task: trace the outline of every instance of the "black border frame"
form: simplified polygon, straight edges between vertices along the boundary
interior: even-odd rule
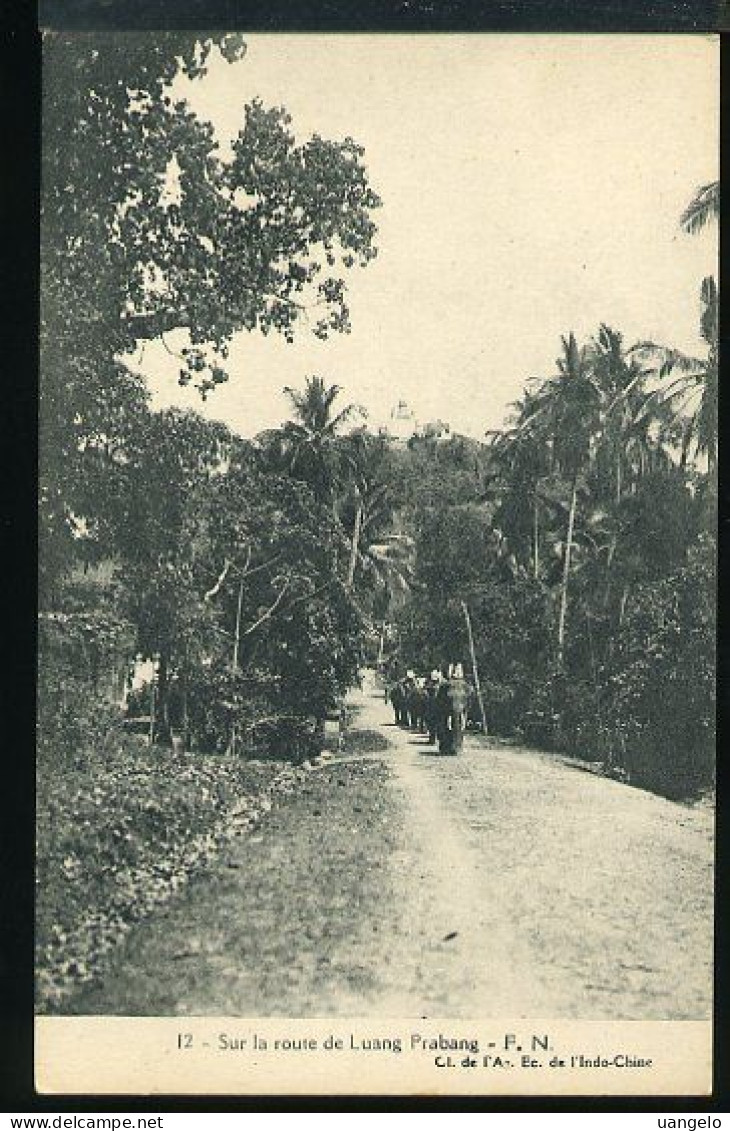
[[[566,0],[359,0],[268,0],[265,4],[257,0],[125,0],[39,0],[40,26],[69,30],[146,30],[162,28],[180,30],[238,29],[251,32],[268,30],[307,31],[481,31],[549,32],[608,31],[706,32],[719,29],[728,0]]]

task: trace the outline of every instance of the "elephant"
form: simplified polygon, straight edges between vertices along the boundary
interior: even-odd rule
[[[466,720],[467,704],[467,689],[464,679],[451,677],[439,686],[435,700],[439,749],[442,754],[457,755],[462,748]]]

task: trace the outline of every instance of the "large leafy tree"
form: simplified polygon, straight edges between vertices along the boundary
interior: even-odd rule
[[[216,635],[206,663],[196,671],[197,700],[209,711],[211,703],[227,717],[234,742],[253,729],[299,723],[306,729],[306,719],[320,723],[336,698],[354,680],[360,653],[361,621],[340,579],[341,530],[330,508],[318,502],[307,485],[288,476],[275,475],[260,466],[260,452],[242,444],[232,451],[226,470],[210,482],[201,500],[205,575],[199,573],[198,600],[215,617]]]
[[[176,668],[184,677],[215,643],[215,624],[202,598],[210,551],[205,519],[206,501],[225,468],[234,439],[223,425],[207,422],[195,413],[174,410],[148,414],[139,424],[128,445],[118,479],[118,494],[109,494],[104,522],[109,525],[109,537],[117,547],[122,609],[136,627],[138,652],[159,660],[159,714],[163,722],[167,706],[168,674]]]
[[[79,488],[88,454],[102,452],[119,416],[139,410],[145,392],[119,362],[159,337],[181,356],[180,383],[195,382],[204,394],[226,378],[225,361],[230,337],[240,330],[278,331],[290,339],[301,324],[322,336],[350,328],[344,273],[375,256],[373,210],[380,203],[368,183],[361,150],[351,139],[333,143],[316,136],[298,143],[287,112],[253,103],[242,110],[242,125],[230,160],[222,160],[212,126],[196,118],[186,101],[174,98],[172,83],[181,75],[200,80],[215,49],[234,62],[246,50],[239,36],[201,37],[193,35],[72,35],[51,33],[45,39],[45,72],[42,223],[41,406],[41,487],[43,531],[57,532],[57,543],[90,503]],[[178,330],[173,346],[166,335]]]
[[[257,448],[194,413],[171,410],[149,415],[145,426],[139,429],[125,469],[126,480],[111,516],[123,554],[118,571],[122,608],[136,628],[138,651],[157,660],[156,714],[159,734],[166,732],[170,687],[180,690],[193,733],[204,743],[237,742],[266,718],[269,726],[284,719],[320,720],[335,698],[354,677],[359,656],[361,621],[340,580],[341,529],[329,507],[319,503],[305,483],[263,471]]]
[[[373,258],[375,226],[369,214],[380,202],[369,186],[360,148],[350,139],[332,143],[317,136],[302,144],[296,142],[287,112],[254,103],[246,106],[231,160],[221,160],[212,125],[198,120],[185,101],[173,101],[170,83],[181,73],[197,79],[204,75],[214,41],[190,36],[66,36],[53,34],[46,40],[44,123],[43,257],[50,310],[56,297],[65,303],[67,318],[75,319],[68,288],[85,301],[80,317],[96,314],[86,331],[110,355],[176,328],[188,330],[192,342],[185,368],[205,388],[216,381],[216,368],[206,364],[196,346],[224,348],[232,333],[242,329],[278,329],[290,336],[299,322],[317,312],[314,328],[320,334],[349,327],[343,270]],[[223,36],[216,44],[229,61],[239,59],[245,50],[238,36]],[[60,296],[53,292],[56,281],[64,287]]]

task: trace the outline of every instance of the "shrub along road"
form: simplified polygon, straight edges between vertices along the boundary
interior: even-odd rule
[[[298,791],[277,804],[258,827],[232,840],[223,855],[170,904],[133,930],[108,967],[104,982],[80,991],[64,1005],[64,1012],[140,1015],[507,1016],[658,1019],[705,1018],[711,1009],[713,816],[709,808],[685,806],[583,771],[533,751],[495,746],[471,736],[457,759],[438,756],[421,737],[395,728],[381,694],[368,686],[352,699],[357,712],[345,754],[311,773]]]

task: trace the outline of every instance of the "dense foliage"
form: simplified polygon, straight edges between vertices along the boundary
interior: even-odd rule
[[[180,357],[180,384],[195,383],[204,396],[225,379],[230,336],[239,331],[279,332],[291,340],[302,323],[320,337],[350,329],[345,276],[355,265],[365,265],[375,256],[373,212],[381,202],[368,184],[361,150],[351,138],[337,143],[317,136],[298,144],[287,112],[253,103],[241,108],[241,127],[230,158],[223,159],[211,124],[198,119],[173,85],[183,76],[193,82],[203,77],[215,52],[232,64],[246,53],[240,35],[202,38],[187,34],[85,36],[48,33],[44,42],[41,364],[41,602],[53,606],[70,557],[78,547],[79,534],[91,533],[87,553],[110,551],[96,536],[95,526],[104,519],[107,490],[112,490],[147,408],[144,384],[123,363],[142,353],[146,341],[158,339]],[[175,330],[175,346],[166,337]]]
[[[697,416],[673,404],[657,371],[644,343],[627,350],[619,333],[603,325],[593,339],[581,347],[572,335],[564,339],[555,377],[528,384],[509,428],[482,445],[465,441],[438,446],[442,491],[422,475],[420,444],[400,455],[403,514],[415,535],[414,585],[408,601],[395,612],[394,665],[427,669],[458,661],[471,668],[464,606],[470,612],[476,659],[491,729],[602,764],[607,772],[673,796],[689,796],[713,784],[715,583],[714,574],[716,490],[712,399],[716,395],[714,347],[712,341]],[[699,370],[687,364],[695,388]],[[705,283],[702,302],[716,291]]]
[[[98,685],[77,642],[83,626],[96,656],[107,625],[125,626],[127,638],[118,655],[97,663],[127,666],[137,657],[155,663],[154,686],[135,695],[136,709],[151,713],[150,734],[162,742],[178,731],[187,746],[205,750],[285,745],[300,757],[312,750],[326,714],[356,676],[363,628],[362,612],[347,592],[348,535],[311,469],[320,466],[319,432],[331,439],[340,423],[328,413],[337,391],[317,386],[327,402],[318,418],[303,401],[299,420],[280,433],[280,447],[297,440],[298,465],[272,469],[264,444],[250,445],[192,412],[151,412],[145,381],[131,371],[147,341],[158,339],[180,359],[179,384],[194,383],[204,397],[226,378],[227,343],[237,331],[279,332],[289,341],[302,325],[319,337],[350,330],[345,275],[375,256],[373,213],[380,203],[368,182],[361,149],[353,140],[297,139],[286,111],[254,102],[241,107],[241,127],[228,156],[221,153],[212,125],[196,117],[180,91],[216,65],[237,64],[247,51],[239,35],[84,36],[49,33],[45,39],[42,254],[40,528],[41,631],[40,740],[59,764],[94,746],[124,697],[124,686]],[[90,579],[80,597],[77,574]]]

